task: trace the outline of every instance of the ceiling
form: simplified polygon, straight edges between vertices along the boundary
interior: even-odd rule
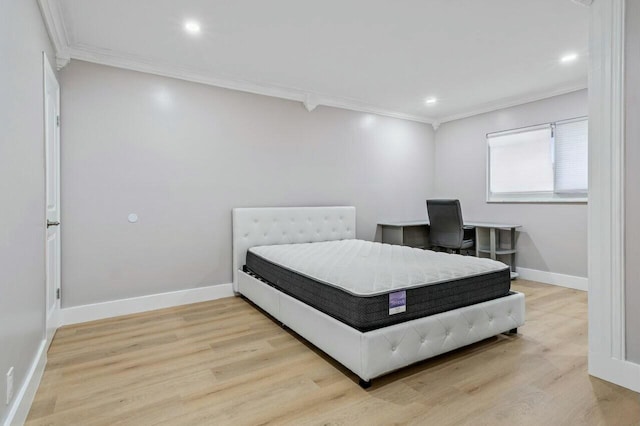
[[[584,88],[587,84],[588,8],[568,0],[334,0],[311,1],[290,0],[39,0],[57,52],[59,66],[74,58],[159,74],[225,87],[301,101],[310,109],[319,104],[372,112],[432,123],[437,123]],[[196,20],[201,26],[201,34],[189,35],[184,29],[186,20]],[[570,52],[578,53],[578,59],[570,63],[561,63],[560,58]],[[438,98],[436,103],[427,106],[425,99]]]

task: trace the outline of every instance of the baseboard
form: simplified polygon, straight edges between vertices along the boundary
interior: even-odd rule
[[[588,278],[562,274],[538,270],[526,268],[517,267],[516,270],[519,275],[522,279],[530,280],[553,285],[585,291],[588,291]]]
[[[39,347],[35,358],[27,373],[24,381],[18,392],[15,396],[5,420],[4,426],[12,426],[23,425],[26,420],[44,372],[47,360],[46,351],[46,340],[43,340]]]
[[[640,364],[636,364],[629,361],[603,357],[602,354],[590,352],[589,357],[589,374],[593,376],[640,393]]]
[[[69,325],[102,319],[154,310],[230,297],[234,295],[232,283],[204,287],[150,295],[118,300],[65,308],[61,310],[62,325]]]

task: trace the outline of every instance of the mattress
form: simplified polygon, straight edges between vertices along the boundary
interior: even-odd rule
[[[492,260],[359,240],[339,240],[322,242],[251,247],[247,253],[245,270],[263,279],[270,285],[358,330],[367,331],[418,318],[443,312],[505,296],[510,293],[510,271],[508,265]]]

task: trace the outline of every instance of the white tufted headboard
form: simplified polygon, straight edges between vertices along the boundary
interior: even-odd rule
[[[285,207],[263,208],[233,208],[233,220],[233,280],[234,290],[237,291],[237,280],[238,270],[245,264],[247,250],[254,246],[325,241],[356,238],[356,214],[355,207],[347,206],[335,207]]]

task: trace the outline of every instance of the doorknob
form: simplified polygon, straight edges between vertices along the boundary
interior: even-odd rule
[[[47,228],[51,226],[59,226],[60,224],[60,222],[58,221],[51,221],[47,220]]]

